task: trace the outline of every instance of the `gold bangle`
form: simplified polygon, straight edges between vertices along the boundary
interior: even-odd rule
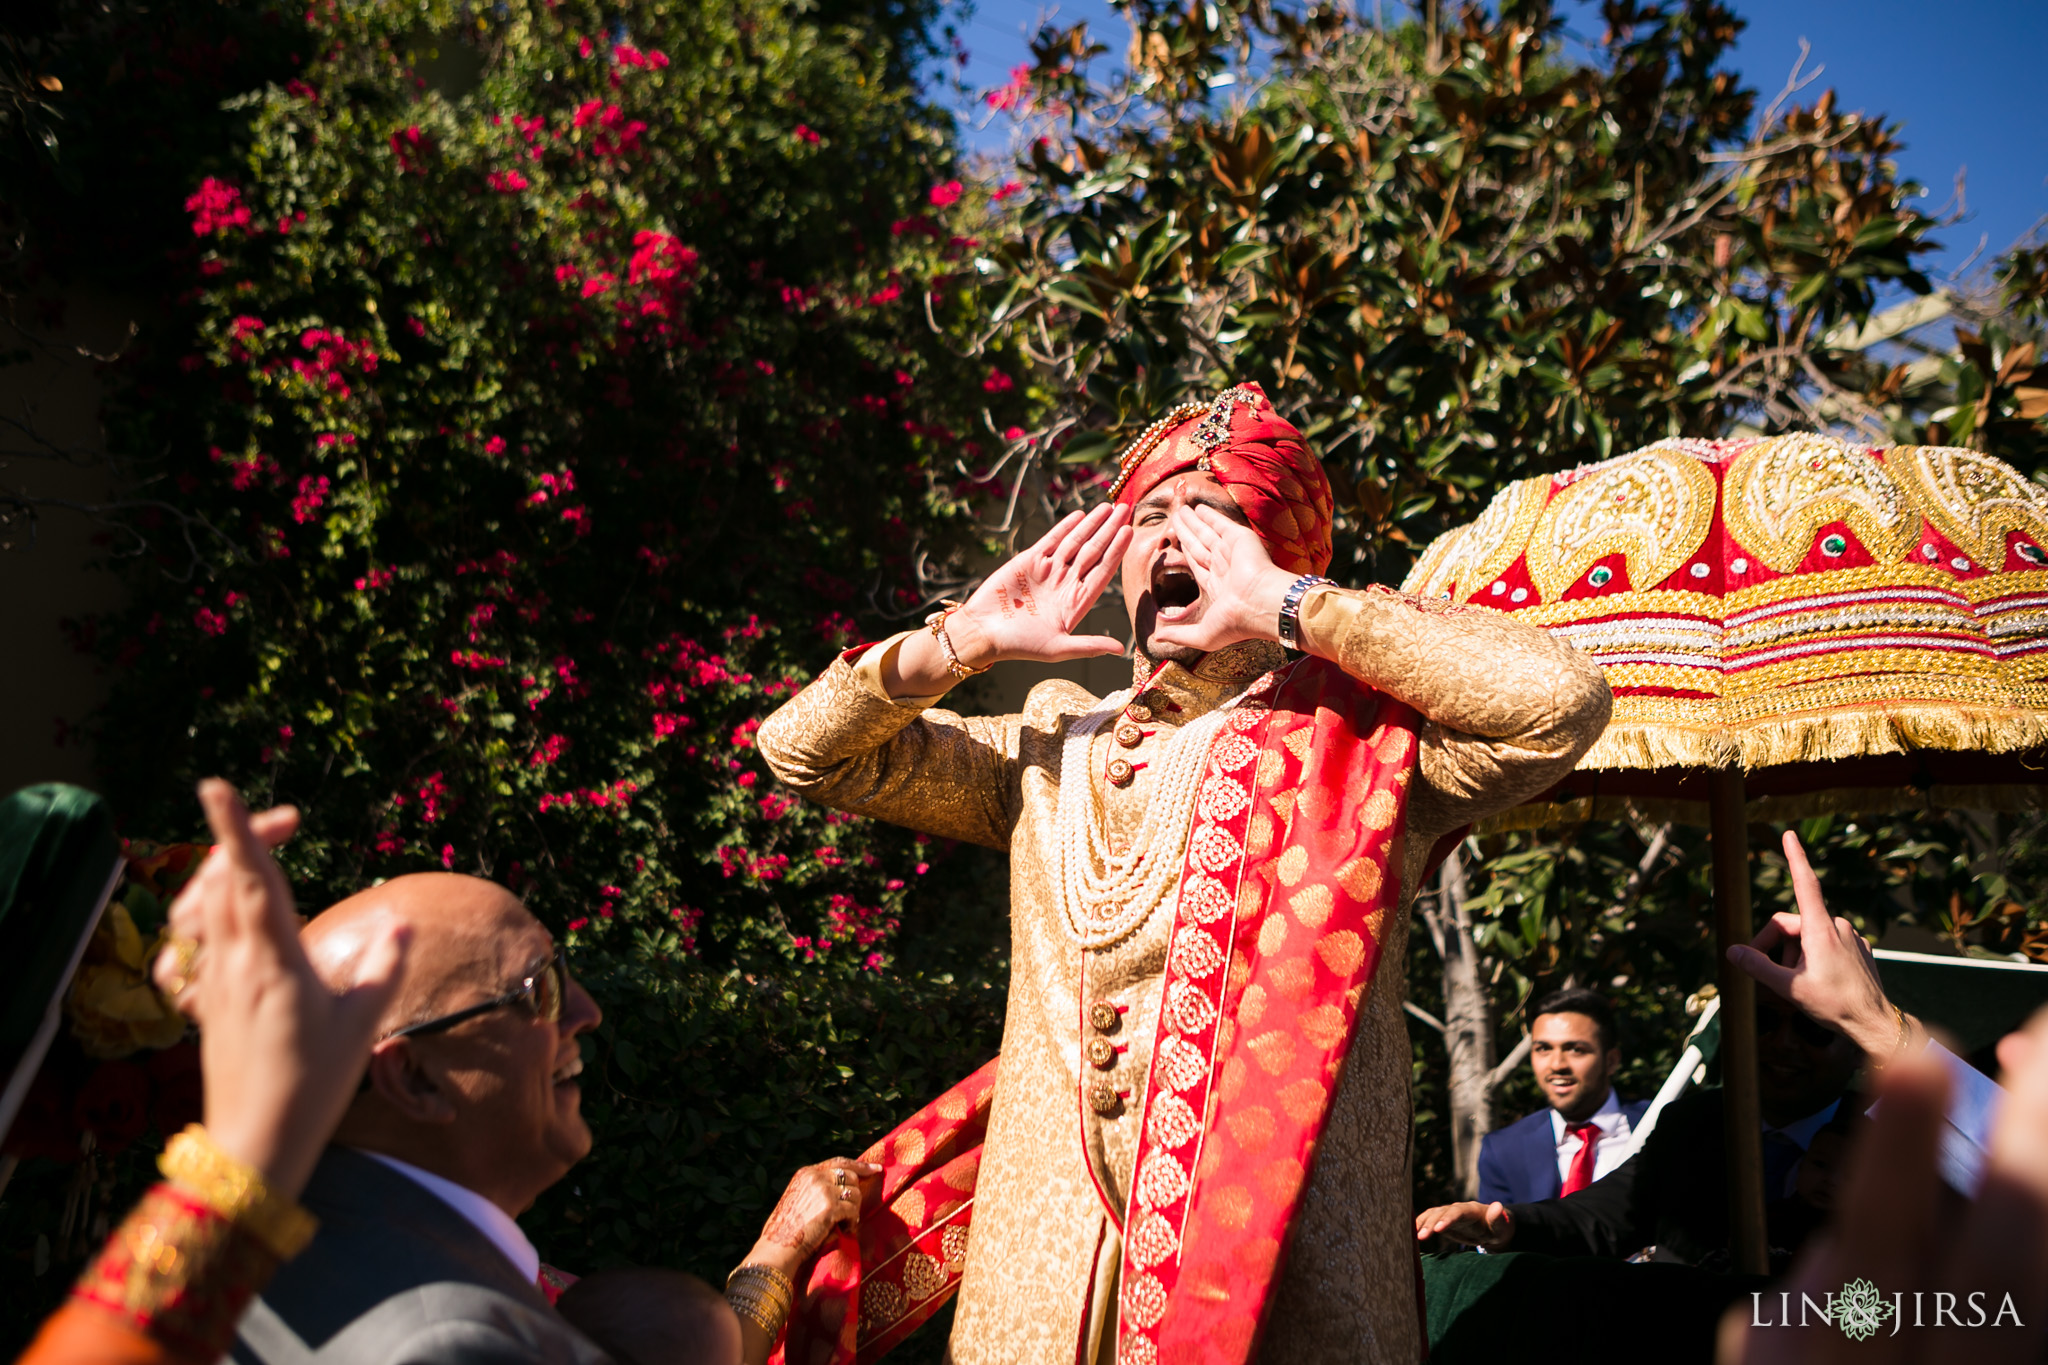
[[[771,1340],[779,1336],[794,1306],[795,1286],[791,1278],[774,1267],[761,1264],[748,1264],[735,1269],[727,1278],[726,1299],[736,1314],[760,1327]]]
[[[164,1176],[259,1241],[281,1260],[289,1260],[303,1250],[318,1229],[318,1221],[301,1206],[270,1191],[258,1172],[220,1150],[200,1124],[193,1124],[171,1139],[157,1165]]]
[[[1911,1026],[1903,1010],[1893,1002],[1892,1006],[1899,1028],[1898,1038],[1895,1047],[1895,1055],[1905,1052],[1911,1043],[1912,1035]]]
[[[731,1292],[736,1284],[745,1287],[755,1281],[763,1281],[769,1293],[787,1305],[793,1305],[796,1297],[796,1286],[789,1276],[775,1267],[760,1263],[749,1263],[736,1268],[728,1277],[726,1288]]]
[[[771,1315],[764,1312],[757,1301],[729,1292],[726,1300],[736,1315],[757,1325],[771,1341],[778,1337],[786,1321],[786,1315]]]
[[[989,671],[989,666],[970,668],[960,660],[947,632],[946,625],[947,618],[954,612],[961,609],[964,604],[948,599],[941,602],[942,610],[927,617],[925,623],[941,647],[950,674],[957,680],[964,680]]]

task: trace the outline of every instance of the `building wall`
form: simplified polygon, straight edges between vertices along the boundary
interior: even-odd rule
[[[89,514],[60,507],[43,507],[33,516],[14,514],[0,530],[0,793],[45,780],[93,785],[93,754],[70,729],[81,723],[106,695],[105,677],[96,659],[75,649],[60,623],[116,605],[121,598],[113,576],[95,565],[114,544]],[[0,320],[0,352],[26,357],[0,366],[0,489],[82,504],[104,503],[114,495],[114,481],[105,464],[96,355],[115,355],[130,337],[130,311],[106,297],[74,293],[49,317],[39,316],[35,302],[24,301],[23,313],[36,330],[26,337]],[[53,458],[51,445],[66,453]]]

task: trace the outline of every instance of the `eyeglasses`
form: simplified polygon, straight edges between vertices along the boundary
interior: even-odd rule
[[[471,1018],[515,1004],[528,1009],[538,1021],[555,1023],[560,1021],[569,981],[565,949],[558,945],[551,958],[537,971],[503,994],[475,1005],[394,1031],[389,1037],[415,1036],[443,1031]]]

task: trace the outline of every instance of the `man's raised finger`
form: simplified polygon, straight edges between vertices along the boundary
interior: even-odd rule
[[[1801,916],[1818,915],[1821,926],[1827,924],[1827,912],[1820,884],[1807,859],[1803,847],[1795,833],[1788,830],[1783,837],[1783,847],[1791,875],[1796,900]]]
[[[206,778],[198,784],[198,796],[217,847],[233,863],[252,865],[268,855],[253,827],[249,811],[232,785],[221,778]]]

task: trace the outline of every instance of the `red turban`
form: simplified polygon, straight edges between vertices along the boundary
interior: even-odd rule
[[[1278,415],[1256,383],[1229,388],[1210,403],[1182,405],[1150,428],[1126,450],[1112,498],[1129,507],[1171,476],[1194,468],[1211,473],[1243,511],[1277,566],[1298,573],[1324,573],[1332,557],[1333,497],[1326,474],[1297,429]]]

